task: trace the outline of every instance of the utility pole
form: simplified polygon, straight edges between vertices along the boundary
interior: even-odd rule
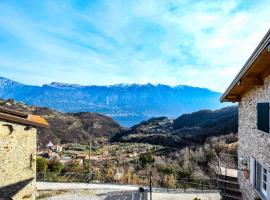
[[[152,200],[152,170],[150,170],[149,184],[150,196],[150,200]]]
[[[91,166],[91,160],[90,162],[91,154],[91,147],[92,149],[91,145],[92,147],[91,143],[91,139],[89,139],[89,155],[88,166],[88,170],[89,182],[90,184],[90,180]]]

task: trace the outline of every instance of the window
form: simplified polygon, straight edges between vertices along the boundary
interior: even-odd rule
[[[267,172],[268,174],[267,168],[266,170],[263,166],[262,168],[262,172],[261,187],[261,191],[265,197],[266,195],[267,197]]]
[[[267,133],[269,133],[269,103],[258,103],[257,106],[257,129],[263,131]]]
[[[263,199],[266,199],[269,195],[270,197],[270,171],[264,166],[254,159],[255,158],[250,157],[250,182],[251,184],[257,191]]]
[[[256,160],[255,163],[255,184],[257,191],[260,191],[261,189],[261,167],[260,162],[259,164]]]

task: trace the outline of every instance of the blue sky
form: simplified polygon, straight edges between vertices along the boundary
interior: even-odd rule
[[[146,0],[107,0],[103,1],[91,0],[70,1],[56,0],[25,1],[0,0],[0,75],[27,84],[40,85],[56,81],[68,83],[104,85],[122,83],[161,83],[171,85],[182,84],[203,87],[222,92],[232,80],[269,28],[270,6],[268,1],[230,0],[209,1],[189,0]]]

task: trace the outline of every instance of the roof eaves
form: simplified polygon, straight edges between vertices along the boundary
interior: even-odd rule
[[[24,118],[27,118],[28,114],[15,110],[10,109],[2,107],[0,107],[0,112],[3,113],[9,114]]]
[[[259,44],[253,52],[249,58],[246,62],[243,67],[232,82],[223,94],[220,99],[221,102],[224,102],[226,97],[228,94],[239,81],[240,79],[247,71],[251,66],[253,63],[264,49],[269,45],[270,41],[270,28],[267,33],[263,38]]]
[[[28,115],[24,113],[1,107],[0,108],[0,119],[7,121],[13,122],[21,124],[30,125],[37,127],[48,128],[49,126],[48,122],[43,118],[39,116],[35,115]]]

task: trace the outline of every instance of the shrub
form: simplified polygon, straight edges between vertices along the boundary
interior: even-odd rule
[[[37,168],[37,172],[45,173],[47,171],[48,167],[48,163],[46,159],[44,158],[37,158],[36,166]]]
[[[61,162],[57,160],[54,160],[49,163],[49,167],[51,171],[51,172],[60,173],[64,167],[62,163]]]
[[[180,178],[191,178],[192,174],[192,173],[191,169],[187,168],[189,169],[185,168],[181,168],[183,169],[179,170],[178,174]]]
[[[85,151],[85,150],[90,148],[87,148],[87,145],[84,145],[76,143],[70,143],[67,145],[67,149],[69,150],[80,151]]]
[[[139,160],[140,163],[142,167],[144,167],[148,164],[150,164],[154,163],[155,159],[154,158],[151,154],[142,154],[144,155],[140,155]]]
[[[171,175],[174,174],[175,170],[173,166],[172,165],[162,166],[163,165],[159,166],[157,170],[159,170],[157,171],[167,175]]]
[[[79,162],[75,161],[70,163],[66,166],[65,171],[70,172],[77,172],[81,170],[83,166],[81,166]]]

